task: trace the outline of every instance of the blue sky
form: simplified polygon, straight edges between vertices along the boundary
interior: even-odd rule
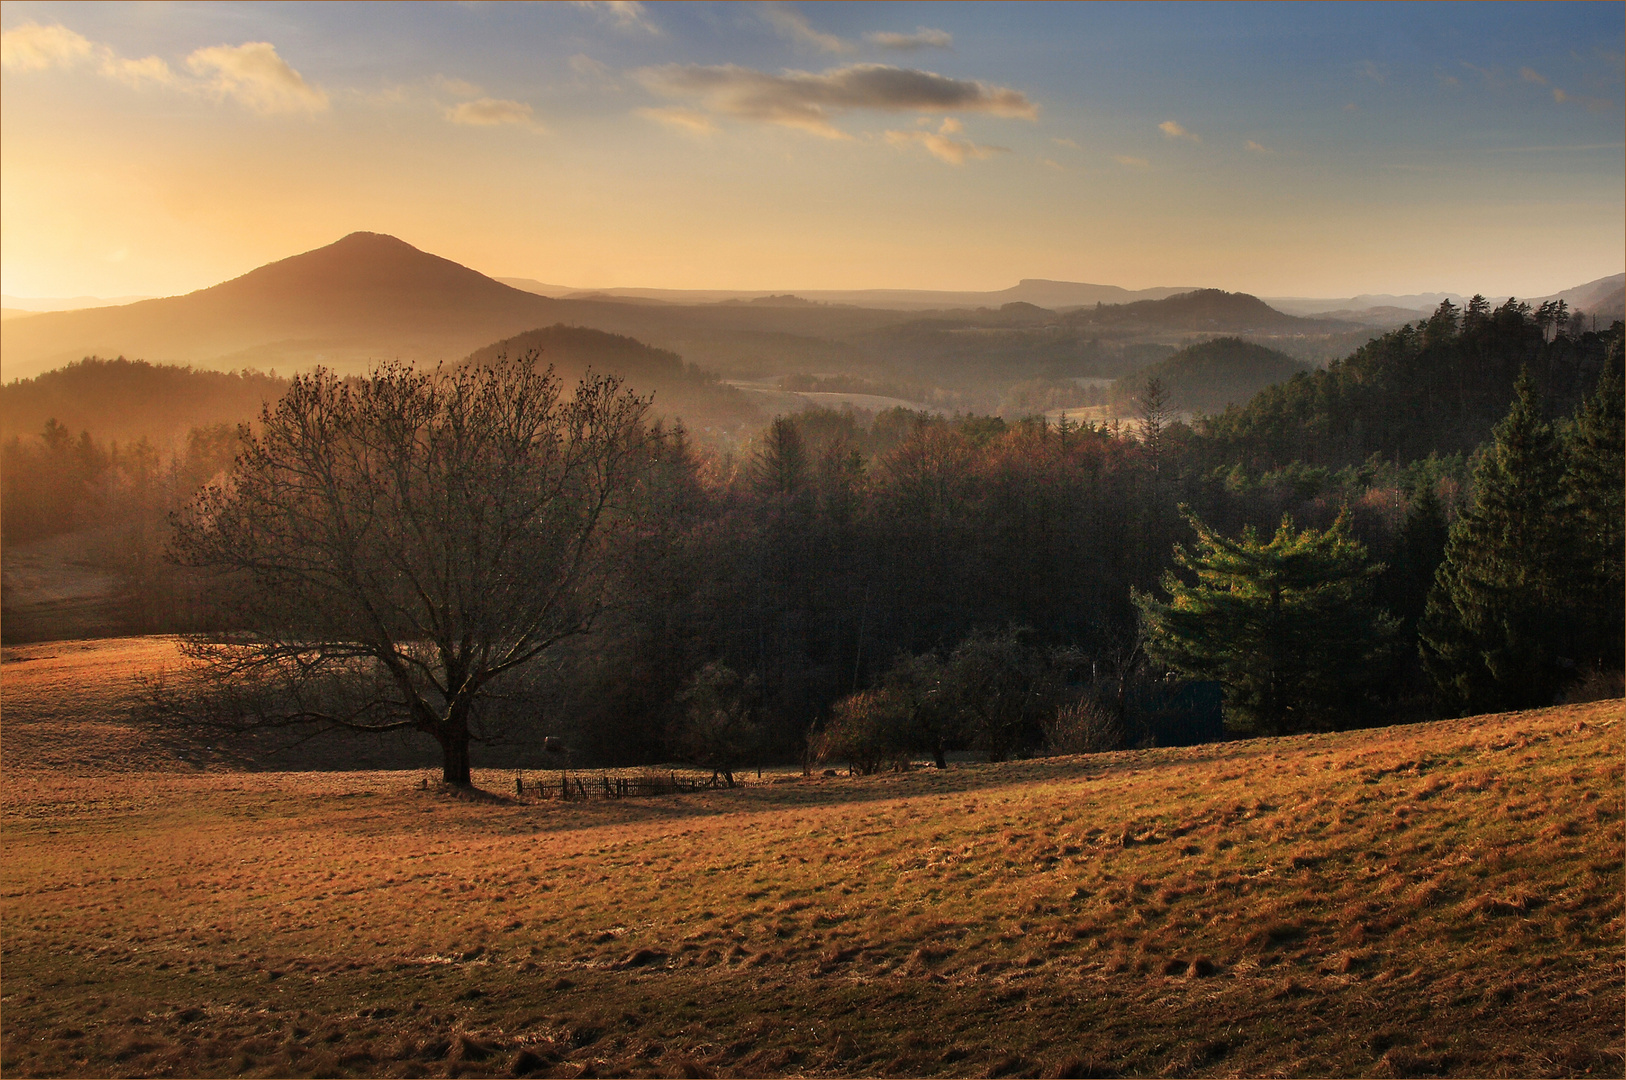
[[[770,4],[7,4],[0,123],[0,273],[10,295],[157,294],[195,289],[362,228],[386,232],[484,271],[576,286],[1001,288],[1027,276],[1146,286],[1211,285],[1268,295],[1432,291],[1538,295],[1622,270],[1626,237],[1621,4],[998,5]]]

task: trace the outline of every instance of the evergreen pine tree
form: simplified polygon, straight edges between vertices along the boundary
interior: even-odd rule
[[[1385,607],[1398,618],[1408,634],[1413,632],[1422,613],[1438,567],[1443,560],[1449,531],[1443,508],[1437,496],[1433,476],[1425,476],[1418,483],[1410,501],[1410,506],[1396,538],[1391,563],[1379,581],[1378,593]]]
[[[1626,645],[1626,399],[1620,367],[1610,362],[1601,375],[1592,395],[1582,404],[1566,435],[1566,468],[1563,487],[1573,509],[1576,560],[1575,593],[1578,637],[1574,657],[1578,664],[1597,670],[1621,671]]]
[[[1564,463],[1558,438],[1542,415],[1540,401],[1527,375],[1520,375],[1512,408],[1499,425],[1474,474],[1474,502],[1455,522],[1419,627],[1419,644],[1425,669],[1434,681],[1440,707],[1452,716],[1550,705],[1567,674],[1561,662],[1571,588],[1569,502],[1564,493]]]
[[[1175,563],[1197,579],[1189,585],[1171,571],[1162,582],[1171,599],[1165,604],[1143,593],[1135,596],[1144,618],[1149,655],[1192,678],[1220,681],[1225,695],[1226,725],[1234,730],[1271,736],[1327,728],[1358,720],[1384,670],[1377,663],[1395,634],[1396,623],[1371,603],[1373,580],[1384,568],[1369,561],[1365,548],[1350,535],[1347,515],[1342,514],[1328,530],[1296,532],[1288,516],[1268,543],[1249,527],[1238,540],[1226,539],[1187,511],[1187,519],[1199,538],[1194,554],[1175,546]]]

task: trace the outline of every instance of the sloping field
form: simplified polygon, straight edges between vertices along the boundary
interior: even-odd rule
[[[422,785],[423,772],[241,773],[147,766],[66,767],[39,741],[23,767],[8,752],[3,803],[3,1070],[6,1075],[1621,1075],[1623,1064],[1623,703],[1616,701],[1375,731],[912,772],[871,778],[772,776],[739,790],[613,801],[465,800]],[[27,662],[0,667],[8,698],[27,688]],[[479,775],[489,791],[513,791],[511,773]]]

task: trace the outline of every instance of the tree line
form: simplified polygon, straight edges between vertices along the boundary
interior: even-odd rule
[[[776,420],[739,454],[698,446],[681,427],[658,426],[614,381],[584,384],[573,397],[530,362],[426,373],[384,369],[364,381],[305,375],[241,440],[230,481],[154,500],[183,510],[168,550],[213,605],[171,612],[177,627],[213,620],[193,643],[217,676],[209,722],[403,728],[491,743],[562,735],[587,759],[627,762],[683,756],[729,772],[747,760],[836,757],[862,768],[972,748],[997,757],[1048,750],[1100,749],[1181,735],[1166,722],[1218,685],[1230,730],[1279,733],[1548,701],[1591,671],[1619,669],[1621,329],[1606,335],[1522,335],[1573,402],[1543,397],[1536,373],[1510,381],[1493,437],[1462,449],[1451,438],[1465,413],[1424,411],[1416,423],[1446,437],[1416,453],[1312,460],[1230,455],[1229,429],[1174,424],[1151,386],[1138,423],[1114,428],[919,413],[812,410]],[[495,608],[545,595],[556,597],[528,638]],[[276,563],[276,542],[325,538],[327,555]],[[244,509],[246,477],[302,493]],[[491,522],[522,505],[533,510],[506,542]],[[72,458],[80,441],[58,438],[26,450]],[[583,473],[520,466],[576,456]],[[467,749],[449,755],[449,780],[466,779]],[[487,476],[506,476],[512,493],[498,498]],[[1329,393],[1318,407],[1335,416],[1345,400]],[[528,659],[481,675],[496,656]],[[509,414],[528,400],[535,406],[518,427]],[[198,706],[172,698],[173,717]]]

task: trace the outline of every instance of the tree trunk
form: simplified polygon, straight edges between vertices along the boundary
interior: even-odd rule
[[[464,788],[472,787],[470,768],[470,734],[466,727],[460,725],[455,729],[442,733],[439,738],[443,751],[443,779],[445,783]]]

